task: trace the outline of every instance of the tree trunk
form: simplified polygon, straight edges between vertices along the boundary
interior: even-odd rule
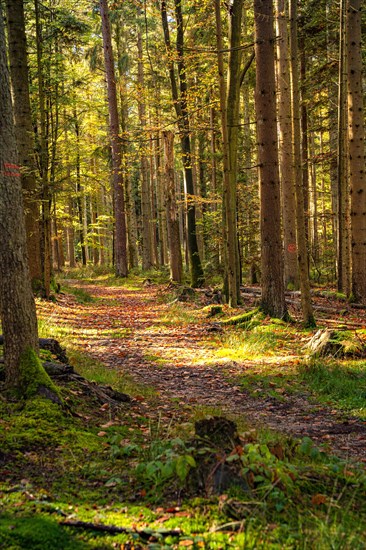
[[[0,315],[4,338],[4,356],[6,383],[8,388],[16,391],[18,396],[27,397],[39,391],[41,386],[56,390],[42,367],[38,358],[38,339],[36,309],[31,284],[27,254],[27,247],[20,172],[15,144],[15,133],[11,101],[9,76],[7,67],[6,50],[2,10],[0,4],[0,229],[1,233],[0,250]]]
[[[39,0],[35,0],[35,16],[36,38],[37,70],[37,75],[39,106],[39,136],[38,140],[39,160],[38,159],[41,182],[42,215],[40,232],[41,236],[41,255],[44,293],[47,298],[50,296],[50,289],[52,265],[51,258],[51,218],[50,214],[51,208],[51,199],[52,199],[49,182],[49,163],[48,140],[48,127],[47,123],[45,89],[43,70],[43,37],[40,13],[40,5]]]
[[[174,134],[170,131],[163,131],[164,158],[164,167],[163,171],[165,179],[166,199],[166,210],[170,259],[170,273],[172,280],[180,283],[182,280],[182,258],[179,228],[179,223],[175,191],[174,158]]]
[[[227,93],[226,95],[223,56],[223,45],[221,24],[220,1],[216,0],[215,5],[218,63],[223,150],[224,174],[223,188],[224,226],[225,272],[225,291],[227,300],[230,306],[236,307],[240,301],[240,293],[239,288],[240,282],[238,252],[236,193],[237,179],[237,159],[240,88],[240,82],[242,51],[240,47],[243,0],[234,0],[230,10],[230,35],[229,39],[230,49],[228,65],[227,86]]]
[[[362,75],[361,3],[361,0],[347,0],[347,43],[348,65],[348,127],[349,165],[351,196],[351,228],[352,250],[352,293],[355,300],[365,303],[366,299],[366,206],[365,147],[364,140],[365,136],[363,106]]]
[[[299,73],[298,68],[297,20],[297,0],[290,0],[290,41],[291,63],[291,96],[293,123],[294,157],[295,182],[296,186],[296,212],[297,234],[297,253],[299,268],[302,312],[305,326],[309,327],[315,325],[315,321],[311,304],[310,289],[307,246],[305,228],[304,200],[301,159],[301,142],[299,89],[298,80]]]
[[[278,92],[279,157],[279,161],[281,185],[281,195],[284,241],[284,275],[286,288],[297,289],[299,284],[298,267],[296,251],[296,206],[292,148],[292,124],[289,57],[286,6],[285,0],[277,0],[276,5],[277,14],[276,18],[277,42],[277,74]]]
[[[274,317],[287,318],[287,310],[285,302],[283,269],[284,265],[281,232],[280,203],[280,189],[278,165],[275,74],[274,59],[273,0],[254,0],[255,33],[256,81],[255,101],[257,117],[258,161],[259,167],[261,208],[261,241],[262,253],[261,257],[262,275],[261,285],[262,291],[261,306],[264,312]]]
[[[151,221],[152,216],[150,188],[150,180],[149,167],[147,155],[147,144],[146,140],[147,136],[145,132],[146,126],[146,110],[145,99],[144,76],[142,53],[142,39],[141,32],[139,29],[137,35],[138,57],[138,107],[139,119],[141,130],[140,159],[141,167],[141,203],[142,225],[142,270],[149,270],[154,266],[152,244]]]
[[[28,254],[30,273],[34,288],[40,287],[43,278],[41,260],[39,222],[40,211],[39,206],[39,195],[36,182],[34,148],[34,140],[29,92],[29,81],[27,55],[27,48],[25,28],[23,0],[7,0],[8,45],[14,114],[15,129],[21,174],[21,179],[23,191]]]
[[[102,23],[103,45],[107,86],[109,115],[110,137],[112,157],[115,224],[114,246],[115,256],[115,265],[116,275],[120,277],[127,277],[128,273],[127,262],[127,243],[125,209],[124,184],[122,176],[121,147],[119,136],[119,120],[117,104],[116,84],[109,17],[107,0],[100,0],[99,4],[100,8]]]
[[[337,155],[337,207],[336,211],[337,215],[337,221],[336,225],[337,233],[337,287],[339,291],[349,295],[351,291],[349,252],[349,187],[346,152],[347,148],[346,138],[347,134],[346,89],[346,54],[345,50],[346,44],[346,0],[341,0],[340,7],[339,42],[338,93],[338,113],[337,128],[338,132]]]
[[[72,198],[69,198],[67,207],[67,211],[68,215],[66,229],[67,254],[69,265],[72,268],[76,266],[75,257],[75,242],[74,244],[75,237],[74,224],[73,226],[74,210],[73,202]],[[69,164],[67,169],[69,172]]]
[[[177,30],[176,51],[178,58],[179,94],[175,75],[173,62],[169,61],[169,73],[172,93],[172,97],[178,120],[180,136],[183,166],[184,170],[187,200],[187,232],[188,250],[191,278],[191,285],[198,288],[204,284],[204,276],[198,250],[196,232],[194,193],[192,170],[190,131],[187,97],[188,91],[184,55],[184,31],[180,0],[174,0],[175,8]],[[165,44],[170,58],[172,54],[171,47],[168,20],[166,9],[166,1],[161,0],[161,12]]]
[[[157,198],[157,211],[159,235],[160,255],[160,265],[163,266],[167,264],[168,260],[168,245],[167,222],[166,201],[165,182],[162,175],[161,158],[161,154],[160,150],[161,146],[161,141],[159,135],[157,134],[154,147],[154,152],[156,168],[157,188],[156,192]]]
[[[86,245],[84,238],[84,226],[82,201],[83,195],[83,188],[81,184],[80,154],[80,131],[78,118],[78,114],[75,107],[74,112],[74,119],[76,142],[76,186],[77,196],[76,200],[77,204],[79,226],[78,231],[81,253],[82,265],[87,266]]]

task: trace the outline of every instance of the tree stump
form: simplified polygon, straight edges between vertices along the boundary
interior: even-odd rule
[[[241,474],[241,465],[240,461],[227,461],[228,457],[235,452],[236,446],[240,446],[240,441],[235,423],[223,417],[214,417],[205,419],[196,422],[195,426],[196,436],[193,442],[195,449],[194,456],[196,463],[196,468],[191,470],[190,479],[191,488],[197,492],[202,492],[207,496],[214,494],[222,494],[234,487],[243,491],[248,491],[249,487]]]

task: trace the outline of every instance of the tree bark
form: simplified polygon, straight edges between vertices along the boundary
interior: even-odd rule
[[[40,242],[39,221],[40,210],[39,205],[39,192],[37,185],[35,170],[34,145],[34,140],[29,90],[29,80],[27,54],[27,45],[25,28],[23,0],[7,0],[6,4],[7,12],[8,36],[8,44],[14,113],[15,129],[21,174],[23,193],[29,266],[34,288],[42,284],[42,272]]]
[[[297,40],[297,0],[290,0],[290,43],[291,65],[291,95],[293,126],[293,147],[296,195],[296,217],[297,239],[297,254],[299,270],[302,312],[305,326],[311,327],[315,325],[315,321],[311,302],[307,246],[305,228],[304,200],[302,175],[301,156],[300,104],[299,97],[298,45]]]
[[[181,147],[186,189],[187,201],[187,232],[188,250],[191,278],[191,285],[194,287],[201,287],[205,281],[197,244],[194,193],[192,170],[192,162],[189,118],[187,96],[188,89],[184,56],[184,33],[183,20],[180,0],[174,0],[177,30],[176,51],[178,58],[179,94],[174,68],[174,63],[169,61],[168,69],[171,84],[172,98],[177,116],[180,135]],[[165,44],[169,56],[172,56],[168,20],[165,0],[161,0],[161,13]]]
[[[362,0],[347,0],[347,31],[348,77],[348,129],[349,165],[351,196],[351,233],[352,255],[352,293],[355,300],[365,303],[366,299],[366,207],[365,146],[364,142],[365,134],[363,108],[362,73],[361,1]]]
[[[234,0],[230,10],[230,34],[229,38],[230,48],[227,79],[227,93],[225,87],[223,52],[223,44],[221,24],[220,1],[216,0],[215,5],[219,81],[220,91],[220,101],[223,149],[224,177],[223,186],[225,273],[225,288],[226,298],[230,306],[236,307],[240,301],[240,278],[239,269],[236,201],[237,197],[237,159],[239,110],[240,98],[240,82],[242,53],[240,47],[243,0]]]
[[[15,145],[15,134],[11,101],[9,76],[7,66],[5,41],[2,10],[0,5],[0,229],[1,233],[0,248],[0,297],[1,317],[4,339],[4,357],[6,373],[6,382],[9,387],[17,388],[21,381],[20,362],[23,354],[29,349],[38,350],[37,322],[35,304],[32,292],[28,264],[20,169],[18,165],[17,151]]]
[[[170,131],[163,131],[164,157],[164,170],[166,194],[166,211],[168,234],[168,238],[170,258],[170,273],[172,280],[180,283],[182,280],[182,258],[177,207],[176,201],[175,188],[174,161],[174,134]]]
[[[150,180],[149,167],[147,155],[147,134],[145,133],[146,127],[146,111],[145,98],[144,75],[142,52],[142,40],[141,31],[138,30],[137,35],[138,57],[138,110],[142,141],[140,147],[141,181],[141,203],[142,225],[142,270],[149,270],[154,266],[153,253],[151,223],[152,215],[150,187]]]
[[[349,236],[349,187],[346,150],[347,152],[347,138],[346,81],[346,54],[345,50],[346,46],[346,0],[341,0],[340,5],[339,46],[338,87],[337,150],[337,198],[336,203],[337,223],[335,224],[337,232],[337,287],[339,292],[343,292],[349,295],[351,291]]]
[[[116,84],[110,26],[107,0],[100,0],[99,4],[100,8],[102,23],[103,45],[106,76],[109,114],[110,137],[112,156],[112,169],[114,198],[115,230],[114,246],[115,254],[115,265],[116,275],[120,277],[127,277],[128,273],[127,262],[127,242],[125,208],[124,185],[122,174],[121,147],[119,136],[119,118],[117,104]]]
[[[43,70],[43,36],[40,10],[41,8],[39,0],[35,0],[35,18],[36,40],[37,76],[39,107],[38,150],[38,159],[41,184],[41,197],[42,211],[40,232],[41,238],[41,256],[44,293],[47,299],[50,295],[50,291],[52,264],[51,241],[51,203],[52,199],[49,181],[49,156],[48,139],[49,135],[48,130],[46,107],[45,86]]]
[[[283,275],[283,254],[281,234],[281,219],[280,210],[281,204],[278,165],[276,98],[274,55],[273,8],[272,0],[254,0],[255,40],[255,56],[257,65],[256,78],[255,101],[257,117],[258,159],[259,169],[261,208],[262,282],[261,280],[262,292],[261,306],[264,312],[273,317],[286,318],[287,313]]]
[[[298,267],[296,251],[296,210],[295,187],[292,150],[292,124],[290,78],[288,39],[286,4],[285,0],[277,0],[276,7],[277,54],[278,113],[279,137],[279,162],[281,186],[281,199],[283,223],[284,247],[284,275],[286,288],[297,289],[299,284]]]

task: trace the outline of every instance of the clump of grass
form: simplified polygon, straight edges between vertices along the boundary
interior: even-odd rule
[[[169,307],[166,311],[165,315],[161,316],[161,323],[166,326],[178,325],[185,324],[193,323],[197,321],[197,312],[189,309],[181,304],[177,302],[169,305]]]
[[[73,287],[68,285],[63,285],[62,289],[68,293],[74,295],[78,303],[83,304],[87,304],[91,303],[96,302],[96,298],[93,297],[89,292],[82,288]]]
[[[75,336],[72,335],[72,329],[69,324],[61,323],[57,324],[57,317],[53,317],[53,316],[45,318],[38,316],[38,327],[39,337],[44,338],[54,338],[60,342],[62,346],[68,347],[74,345],[75,341]]]
[[[273,353],[276,347],[279,338],[277,334],[270,331],[256,332],[239,329],[235,329],[225,334],[221,339],[220,346],[216,352],[216,356],[220,358],[224,357],[227,359],[238,361],[243,360],[264,358]]]
[[[315,359],[301,366],[299,371],[301,378],[315,394],[324,400],[332,401],[334,405],[351,412],[362,417],[366,417],[366,365],[364,361],[349,363],[343,363],[318,359]]]
[[[70,349],[68,353],[70,363],[74,366],[78,373],[89,380],[95,381],[96,383],[104,385],[109,385],[118,391],[132,396],[139,395],[152,398],[156,393],[154,389],[142,384],[138,383],[129,375],[121,370],[110,369],[90,356],[75,349]]]

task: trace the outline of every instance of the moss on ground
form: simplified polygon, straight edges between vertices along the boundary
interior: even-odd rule
[[[143,548],[175,548],[180,545],[206,549],[263,548],[295,548],[305,544],[309,547],[328,548],[336,540],[342,540],[345,548],[362,548],[366,541],[364,535],[366,526],[365,501],[366,477],[362,469],[326,455],[307,438],[299,443],[272,434],[250,431],[241,434],[243,444],[232,452],[230,461],[238,466],[250,487],[249,491],[231,489],[223,495],[205,496],[201,488],[186,483],[186,472],[193,468],[191,441],[176,437],[182,430],[173,421],[169,427],[142,416],[137,407],[111,411],[97,405],[90,397],[80,394],[76,385],[69,385],[62,389],[62,394],[78,417],[66,413],[55,404],[39,397],[32,398],[22,407],[13,403],[0,402],[0,426],[2,442],[0,457],[0,496],[2,507],[0,518],[0,547],[16,549],[58,548],[62,549],[107,548],[123,547],[128,544]],[[136,532],[116,535],[97,533],[88,529],[76,529],[58,524],[65,519],[136,528]],[[182,535],[167,537],[159,534],[160,529],[181,529]],[[152,538],[149,543],[138,530],[150,529]]]

